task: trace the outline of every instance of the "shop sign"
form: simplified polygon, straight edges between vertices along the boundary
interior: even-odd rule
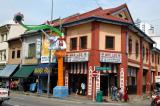
[[[89,57],[89,53],[87,52],[82,52],[78,53],[67,53],[67,56],[65,58],[65,62],[83,62],[88,61]]]
[[[100,89],[100,71],[97,72],[96,83],[96,95],[97,93]]]
[[[160,83],[160,76],[155,76],[155,81],[156,83]]]
[[[38,58],[40,58],[41,50],[41,39],[37,39],[36,44],[36,58],[40,59]]]
[[[48,70],[49,71],[47,67],[45,68],[35,68],[34,73],[35,74],[39,75],[42,74],[48,74]]]
[[[49,63],[49,56],[41,56],[41,63]],[[56,63],[57,62],[56,57],[57,56],[51,56],[51,63]]]
[[[121,63],[122,58],[121,53],[112,53],[104,52],[100,52],[100,62],[104,62],[117,63]]]
[[[100,71],[107,70],[111,70],[111,67],[96,67],[96,71]]]
[[[120,73],[120,87],[123,93],[124,93],[124,68],[121,68]]]
[[[88,95],[92,95],[92,75],[93,69],[92,71],[92,66],[89,66],[89,74],[88,87]]]
[[[68,86],[68,70],[66,70],[65,73],[65,86]]]

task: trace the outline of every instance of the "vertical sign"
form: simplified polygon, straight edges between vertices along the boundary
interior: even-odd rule
[[[88,87],[88,95],[92,95],[92,66],[89,66],[89,74]]]
[[[97,91],[101,90],[100,89],[100,72],[99,70],[96,78],[96,93],[97,95]]]
[[[69,87],[68,86],[68,70],[66,70],[65,73],[65,86]]]
[[[120,73],[120,87],[124,95],[124,68],[121,68]]]
[[[37,39],[36,42],[36,58],[39,59],[40,58],[41,50],[41,39]]]

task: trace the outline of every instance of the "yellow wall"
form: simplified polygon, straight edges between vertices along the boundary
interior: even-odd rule
[[[99,49],[102,50],[106,50],[105,47],[105,37],[108,36],[114,36],[115,38],[115,50],[112,51],[121,51],[121,27],[116,25],[107,24],[101,23],[100,25],[100,29],[99,44]]]
[[[68,28],[67,31],[66,41],[67,45],[67,50],[65,51],[69,52],[70,50],[70,38],[78,37],[77,38],[77,50],[80,50],[79,46],[80,48],[80,37],[83,36],[87,36],[87,49],[91,49],[91,23],[86,23],[88,24],[84,24],[72,27]]]

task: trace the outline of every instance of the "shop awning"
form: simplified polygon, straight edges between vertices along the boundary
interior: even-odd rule
[[[49,64],[41,64],[37,65],[33,73],[35,75],[44,76],[48,75],[48,72]],[[51,67],[53,68],[56,64],[57,63],[51,63],[50,66]]]
[[[34,65],[22,65],[20,69],[13,75],[13,77],[20,78],[26,78],[30,76],[28,75],[32,75],[31,74],[34,70],[36,66]]]
[[[15,71],[17,69],[18,65],[13,65],[10,64],[6,65],[6,67],[1,71],[0,72],[0,77],[7,77],[7,78],[11,76]]]

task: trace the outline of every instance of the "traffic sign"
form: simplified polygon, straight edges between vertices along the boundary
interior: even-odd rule
[[[92,77],[96,77],[98,73],[97,71],[93,71],[92,73]]]
[[[100,71],[107,70],[111,70],[111,67],[96,67],[95,70]]]

